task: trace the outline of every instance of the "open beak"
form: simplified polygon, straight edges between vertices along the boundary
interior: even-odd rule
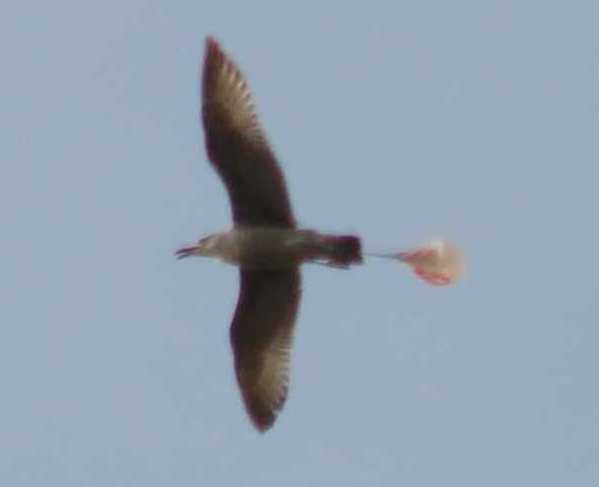
[[[176,258],[179,259],[185,258],[194,255],[197,248],[197,246],[187,246],[189,247],[184,247],[176,251],[175,254]]]

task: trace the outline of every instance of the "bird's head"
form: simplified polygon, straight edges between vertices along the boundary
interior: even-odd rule
[[[211,235],[201,239],[194,245],[184,247],[176,251],[175,254],[179,259],[191,256],[219,256],[219,235]]]

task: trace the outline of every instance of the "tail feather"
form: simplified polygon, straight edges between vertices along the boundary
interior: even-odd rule
[[[329,249],[328,256],[332,264],[345,267],[354,264],[359,264],[363,262],[360,237],[348,235],[343,236],[326,236],[326,244]]]

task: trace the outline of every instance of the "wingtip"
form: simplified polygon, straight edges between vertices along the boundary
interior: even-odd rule
[[[252,417],[252,422],[254,426],[258,433],[263,434],[270,430],[274,424],[276,417],[262,418],[256,418]]]
[[[223,57],[223,52],[218,41],[212,36],[207,36],[205,43],[205,61],[207,62],[211,59],[217,59]]]
[[[220,51],[221,49],[219,43],[215,37],[213,36],[207,36],[205,41],[206,49],[208,52],[213,51]]]
[[[267,432],[274,424],[274,419],[271,421],[267,421],[261,422],[258,420],[251,421],[258,432],[258,433],[263,434]]]
[[[255,398],[248,397],[244,395],[244,401],[247,414],[252,424],[259,433],[264,433],[271,429],[276,421],[281,408],[273,408],[265,406],[262,401]]]
[[[205,43],[204,68],[204,79],[207,80],[217,72],[221,67],[226,65],[233,68],[235,71],[237,69],[227,55],[216,38],[212,36],[207,36]]]

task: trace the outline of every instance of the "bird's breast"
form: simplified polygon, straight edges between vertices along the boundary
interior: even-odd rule
[[[311,242],[314,238],[314,232],[303,230],[296,230],[273,228],[245,228],[234,230],[233,238],[239,265],[246,268],[277,269],[294,267],[301,263],[306,258]]]

